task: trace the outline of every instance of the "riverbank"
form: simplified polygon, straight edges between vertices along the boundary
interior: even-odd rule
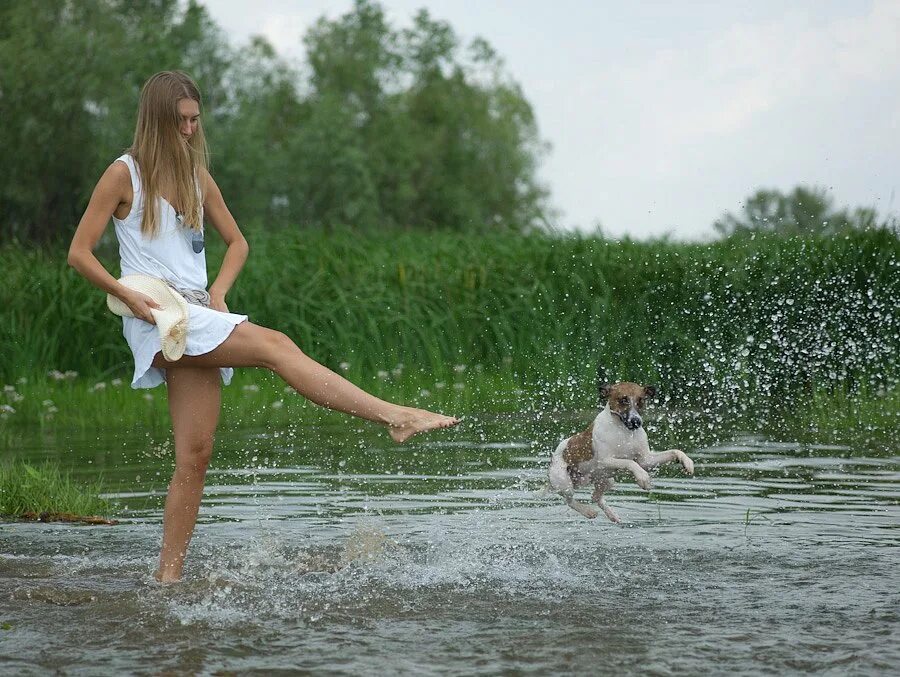
[[[248,313],[252,321],[284,331],[314,358],[381,397],[453,413],[591,409],[595,404],[596,367],[601,365],[610,379],[654,383],[663,395],[660,404],[700,410],[721,418],[758,417],[775,422],[792,402],[795,416],[830,419],[844,415],[846,402],[856,403],[854,421],[895,409],[900,371],[900,238],[888,230],[854,231],[831,238],[746,237],[701,244],[617,241],[574,234],[486,235],[397,231],[378,234],[246,228],[252,255],[227,301],[232,310]],[[164,388],[133,391],[128,386],[134,368],[117,319],[107,312],[102,294],[66,266],[63,246],[41,250],[6,244],[0,250],[7,283],[0,291],[0,431],[25,426],[52,428],[130,425],[156,429],[168,427]],[[239,426],[296,426],[323,415],[268,372],[239,368],[233,384],[223,390],[223,424]],[[114,275],[115,244],[108,233],[97,254]],[[222,243],[209,238],[210,280],[221,258]]]
[[[75,481],[68,472],[62,471],[58,465],[53,463],[32,464],[22,461],[0,463],[0,519],[7,519],[48,522],[55,521],[94,524],[115,524],[107,518],[114,510],[113,504],[100,496],[105,492],[102,481],[84,482]]]

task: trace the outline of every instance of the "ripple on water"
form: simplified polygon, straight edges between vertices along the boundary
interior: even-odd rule
[[[371,451],[366,457],[345,457],[338,449],[292,446],[278,440],[284,463],[261,467],[240,467],[242,448],[224,449],[223,468],[211,473],[184,584],[163,587],[153,583],[165,473],[150,481],[121,478],[128,492],[117,495],[136,507],[119,527],[74,528],[60,525],[8,524],[0,527],[0,623],[0,657],[11,669],[128,672],[144,668],[191,672],[297,669],[337,672],[495,673],[499,671],[606,670],[695,673],[822,670],[876,672],[898,665],[898,509],[900,466],[896,458],[871,458],[820,444],[809,457],[795,445],[768,445],[759,439],[690,452],[699,465],[695,479],[665,468],[648,495],[625,479],[607,498],[627,521],[623,526],[581,519],[554,497],[543,492],[545,455],[537,442],[498,443],[454,441]],[[267,437],[258,434],[251,438],[256,449]]]

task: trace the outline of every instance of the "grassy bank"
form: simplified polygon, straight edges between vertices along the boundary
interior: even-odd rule
[[[518,408],[516,392],[528,391],[527,400],[554,406],[590,405],[596,364],[603,364],[611,378],[653,381],[676,402],[740,411],[740,406],[772,407],[795,392],[849,393],[893,391],[900,374],[900,240],[889,231],[854,232],[837,238],[743,238],[703,244],[617,242],[573,235],[495,235],[474,237],[463,234],[407,232],[376,235],[295,230],[272,233],[248,229],[251,258],[228,299],[231,309],[249,314],[254,322],[286,331],[308,353],[363,386],[410,401],[463,407]],[[0,251],[7,282],[0,291],[0,378],[9,388],[0,403],[17,410],[5,419],[60,420],[63,402],[103,417],[105,399],[117,397],[112,378],[129,382],[133,366],[121,334],[121,322],[106,311],[102,294],[66,266],[64,249],[36,251],[7,244]],[[281,397],[280,384],[269,386],[263,373],[243,369],[224,401],[255,421]],[[148,403],[141,392],[127,401],[138,419],[158,420],[165,413],[156,390]],[[110,271],[117,275],[114,240],[108,238],[98,252]],[[221,258],[221,245],[213,240],[209,252],[210,280]],[[256,385],[271,398],[257,402],[242,387]],[[51,370],[78,372],[76,381],[54,380]],[[72,390],[54,395],[40,384]],[[101,382],[106,389],[86,391]]]
[[[113,506],[99,495],[103,493],[102,483],[98,481],[87,485],[78,483],[56,466],[51,464],[33,465],[22,462],[0,464],[0,516],[10,518],[39,519],[43,521],[83,521],[97,523],[107,523],[100,515],[109,515]]]

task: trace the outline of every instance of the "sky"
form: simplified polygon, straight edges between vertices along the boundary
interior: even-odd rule
[[[485,38],[499,53],[535,111],[540,137],[552,147],[541,163],[539,178],[549,188],[558,228],[593,230],[599,225],[606,235],[644,239],[668,235],[677,239],[702,240],[713,238],[712,223],[726,211],[740,211],[743,199],[762,187],[787,191],[799,184],[822,186],[834,198],[836,206],[873,206],[882,216],[900,214],[900,0],[845,0],[636,2],[575,0],[384,0],[380,3],[394,26],[407,26],[417,9],[426,8],[433,18],[448,21],[465,43],[477,36]],[[235,45],[245,44],[253,34],[265,36],[282,56],[297,63],[303,59],[302,34],[321,16],[336,18],[353,7],[349,0],[205,0],[205,7]]]

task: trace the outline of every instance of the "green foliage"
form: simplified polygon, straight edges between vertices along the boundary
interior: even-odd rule
[[[334,369],[347,361],[357,382],[400,364],[444,378],[456,364],[481,364],[487,374],[511,370],[514,382],[559,383],[578,395],[593,389],[591,373],[602,363],[614,378],[656,382],[667,395],[688,401],[737,402],[757,398],[766,406],[776,406],[785,393],[817,387],[891,389],[900,375],[900,314],[895,311],[900,293],[900,241],[891,231],[851,231],[840,238],[763,236],[726,240],[708,245],[618,242],[574,235],[496,233],[475,238],[462,233],[271,231],[249,229],[250,259],[228,298],[230,309],[248,314],[255,323],[285,331],[309,354]],[[0,372],[6,384],[19,376],[73,369],[91,378],[130,377],[133,366],[118,320],[106,310],[103,295],[66,266],[63,248],[38,253],[16,245],[0,246],[0,264],[8,281],[0,290]],[[209,241],[210,279],[223,251],[221,242]],[[114,252],[104,261],[115,275]],[[547,387],[549,405],[559,389]]]
[[[881,227],[876,211],[871,208],[857,208],[852,211],[846,209],[834,210],[833,200],[824,188],[799,186],[786,195],[776,190],[764,189],[759,190],[747,199],[743,207],[743,214],[737,215],[727,213],[714,223],[715,230],[725,236],[764,232],[773,232],[796,235],[816,234],[821,235],[833,235],[849,229],[871,229]]]
[[[75,482],[68,473],[62,472],[58,466],[50,464],[34,465],[24,462],[0,463],[0,515],[21,515],[27,513],[70,513],[81,516],[108,514],[111,509],[110,503],[99,496],[103,491],[102,483],[98,481],[87,485]]]
[[[14,237],[43,241],[71,236],[100,173],[132,141],[139,90],[146,77],[161,69],[182,68],[189,70],[213,93],[220,89],[224,63],[219,45],[222,37],[203,10],[193,2],[184,7],[176,0],[50,0],[43,2],[8,0],[0,4],[0,142],[5,158],[0,168],[0,209],[3,239]]]
[[[183,69],[195,78],[204,94],[204,122],[213,155],[213,172],[236,218],[283,225],[429,228],[522,229],[541,222],[547,192],[536,182],[535,169],[542,150],[531,108],[492,50],[479,39],[464,49],[450,27],[420,11],[412,27],[401,31],[389,25],[379,4],[359,0],[350,12],[332,21],[321,18],[306,36],[308,74],[286,64],[261,37],[243,49],[232,48],[202,6],[192,0],[186,6],[176,0],[47,0],[10,0],[0,5],[0,146],[6,150],[0,172],[1,238],[41,241],[69,238],[102,171],[131,142],[141,84],[156,70]]]
[[[281,61],[260,39],[251,48],[250,65],[236,67],[233,114],[223,116],[212,141],[224,163],[215,165],[217,178],[236,215],[274,223],[311,225],[329,228],[348,225],[365,228],[522,229],[542,222],[547,192],[535,181],[536,166],[543,149],[531,109],[518,87],[504,73],[501,61],[482,40],[475,40],[463,55],[459,40],[448,24],[433,20],[425,10],[418,13],[411,28],[400,31],[389,25],[379,4],[359,0],[351,11],[335,20],[320,19],[304,38],[310,70],[308,82]]]

